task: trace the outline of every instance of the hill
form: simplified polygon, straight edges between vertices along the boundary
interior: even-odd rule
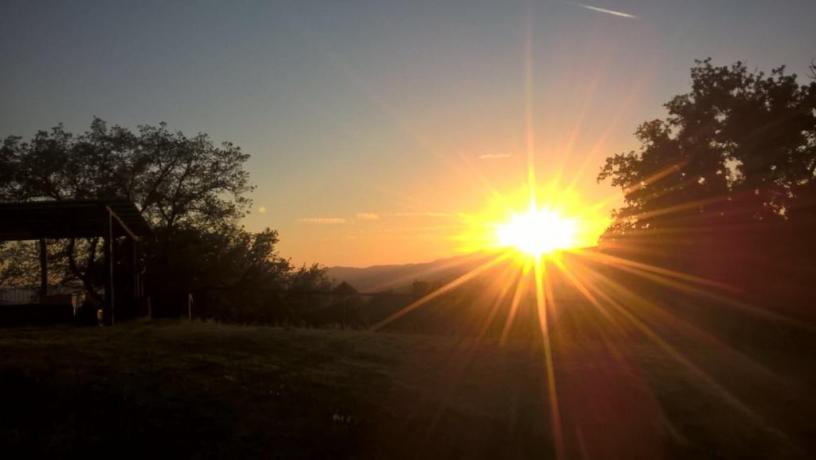
[[[681,349],[691,368],[651,343],[584,340],[579,344],[556,343],[553,350],[554,388],[539,344],[519,342],[499,346],[496,342],[417,335],[217,325],[212,323],[129,323],[112,328],[5,329],[0,339],[0,400],[5,414],[0,419],[0,446],[8,458],[112,455],[139,459],[160,452],[163,457],[203,458],[551,458],[555,453],[552,397],[557,395],[560,433],[566,458],[754,458],[807,457],[816,434],[812,421],[815,414],[813,363],[796,355],[768,350],[755,350],[771,368],[712,343],[703,342]]]
[[[415,281],[438,281],[456,277],[487,261],[493,255],[482,253],[477,253],[447,258],[424,263],[381,265],[366,267],[353,267],[337,266],[328,268],[327,275],[338,283],[345,281],[361,291],[378,291],[390,289],[398,290],[406,287]]]

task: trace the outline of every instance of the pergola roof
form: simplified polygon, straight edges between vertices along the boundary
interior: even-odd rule
[[[141,238],[152,233],[150,227],[134,204],[126,200],[72,200],[70,201],[41,201],[6,203],[0,203],[0,241],[71,238],[87,238],[107,235],[110,215],[119,222],[113,228],[116,235],[129,235],[136,238]]]

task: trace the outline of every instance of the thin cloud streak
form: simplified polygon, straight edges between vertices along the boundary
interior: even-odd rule
[[[397,217],[454,217],[456,214],[441,212],[399,212],[390,214],[390,216]]]
[[[574,2],[565,2],[565,3],[587,9],[593,11],[606,14],[629,19],[638,19],[638,17],[634,15],[628,13],[617,11],[595,6]]]
[[[380,215],[376,213],[368,212],[359,212],[361,213],[357,213],[356,218],[359,220],[371,221],[375,221],[380,219]]]
[[[346,219],[337,217],[309,217],[297,219],[302,223],[306,223],[322,225],[329,225],[344,224],[347,222]]]
[[[501,159],[513,157],[512,156],[511,154],[484,154],[477,157],[481,160],[484,160]]]

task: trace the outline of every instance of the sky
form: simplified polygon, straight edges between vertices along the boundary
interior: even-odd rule
[[[255,185],[253,210],[243,224],[252,231],[270,227],[280,231],[279,253],[297,263],[358,266],[427,261],[471,250],[460,239],[471,216],[478,215],[495,194],[509,194],[525,185],[531,153],[538,182],[570,183],[586,204],[598,204],[606,214],[621,199],[609,184],[596,184],[596,176],[607,155],[638,148],[633,133],[639,123],[665,115],[661,104],[689,88],[689,69],[696,59],[711,57],[716,65],[744,61],[750,69],[768,70],[781,64],[806,79],[808,65],[816,58],[816,1],[728,0],[648,1],[608,0],[583,3],[563,1],[302,1],[56,2],[4,0],[0,6],[0,136],[32,134],[60,123],[78,133],[88,127],[94,115],[126,127],[167,122],[170,128],[192,134],[205,131],[216,141],[232,141],[252,156],[247,166]]]

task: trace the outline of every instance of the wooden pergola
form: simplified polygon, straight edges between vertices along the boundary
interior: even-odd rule
[[[113,325],[118,311],[124,316],[137,315],[143,296],[143,281],[138,269],[138,257],[141,241],[151,234],[150,227],[132,202],[124,200],[61,200],[6,203],[0,203],[0,241],[39,240],[40,280],[40,295],[42,300],[47,296],[48,270],[46,240],[52,239],[92,238],[102,237],[105,268],[105,296],[103,306],[104,322]]]

